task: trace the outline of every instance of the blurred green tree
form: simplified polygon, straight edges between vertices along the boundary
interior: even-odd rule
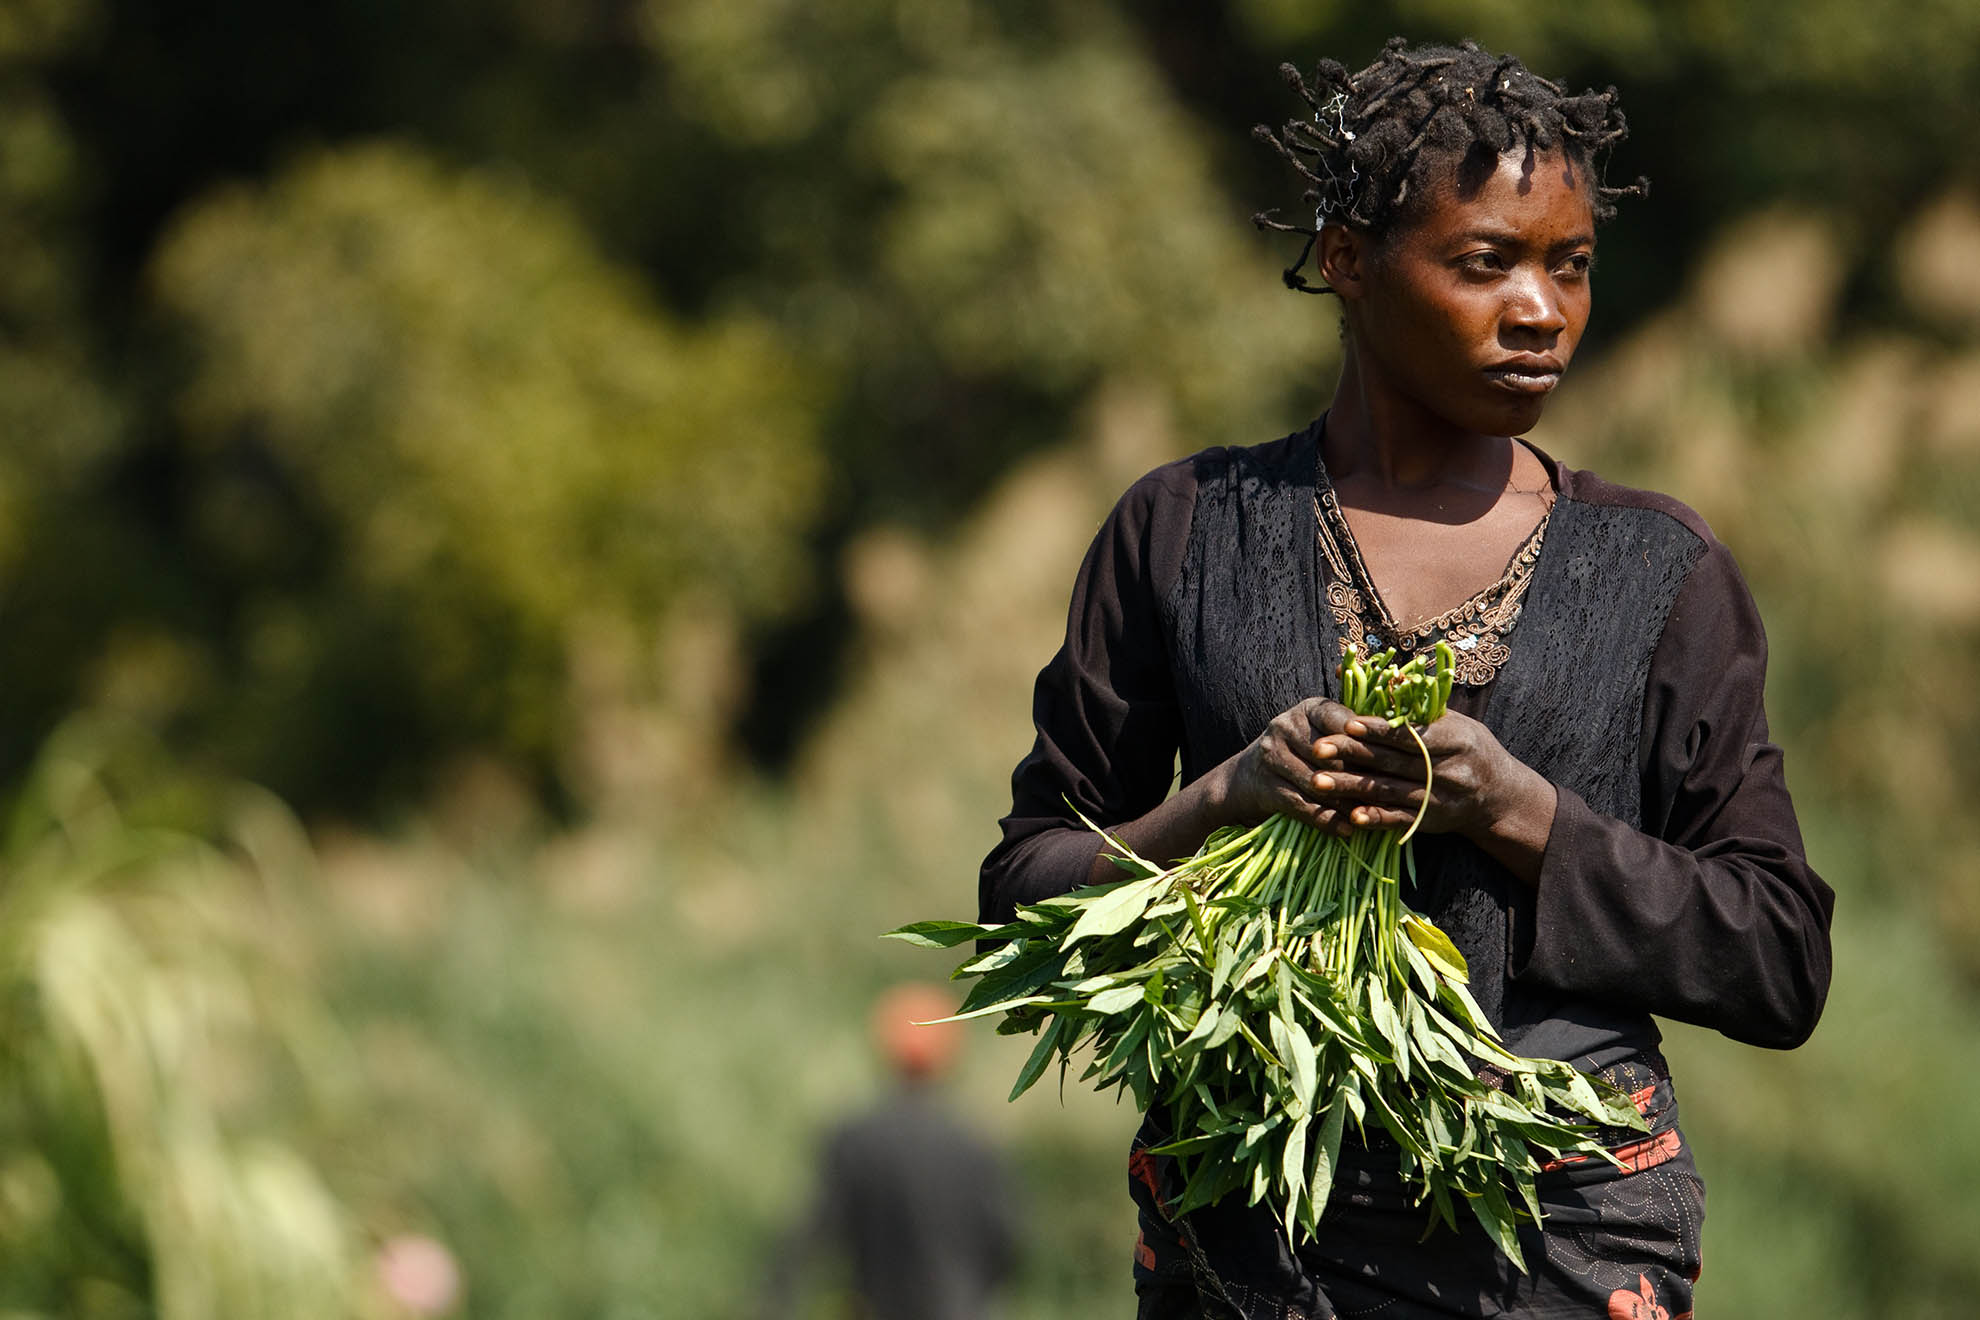
[[[631,275],[599,258],[569,213],[511,176],[445,170],[404,144],[368,144],[305,158],[265,187],[225,190],[187,211],[161,241],[150,279],[188,367],[174,404],[193,486],[188,533],[245,588],[234,635],[217,639],[236,663],[215,734],[280,787],[311,796],[337,787],[309,781],[310,766],[326,755],[344,772],[386,773],[429,746],[482,746],[550,767],[569,719],[571,652],[593,627],[619,628],[653,649],[656,630],[682,596],[716,603],[744,622],[786,609],[808,579],[801,552],[821,485],[812,419],[818,387],[772,326],[741,316],[684,328],[659,312]],[[352,720],[355,710],[399,709],[399,721]],[[268,567],[307,564],[286,583]]]

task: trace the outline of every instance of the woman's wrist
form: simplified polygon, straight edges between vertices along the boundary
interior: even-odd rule
[[[1529,886],[1537,884],[1542,869],[1558,803],[1558,791],[1551,781],[1523,763],[1515,761],[1506,791],[1478,825],[1465,831],[1466,837]]]
[[[1140,818],[1109,829],[1108,835],[1147,860],[1163,866],[1194,853],[1213,830],[1228,822],[1230,791],[1229,765],[1213,769]],[[1119,878],[1119,872],[1108,859],[1113,850],[1104,843],[1093,864],[1090,880],[1091,884]]]

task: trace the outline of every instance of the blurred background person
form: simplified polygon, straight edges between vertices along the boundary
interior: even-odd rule
[[[855,1313],[881,1320],[981,1320],[993,1313],[993,1299],[1011,1276],[1018,1238],[1010,1184],[1002,1159],[990,1145],[956,1118],[941,1099],[940,1083],[961,1048],[961,1023],[935,1021],[954,1011],[953,997],[936,986],[908,982],[885,992],[876,1003],[871,1016],[872,1040],[891,1073],[891,1088],[876,1104],[835,1126],[824,1143],[811,1207],[777,1254],[763,1314],[790,1315],[810,1268],[833,1256],[850,1269],[850,1292]]]

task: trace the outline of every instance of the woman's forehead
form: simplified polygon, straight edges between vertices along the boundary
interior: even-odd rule
[[[1487,225],[1510,230],[1582,228],[1593,238],[1594,182],[1584,162],[1562,149],[1522,146],[1493,156],[1481,152],[1442,164],[1425,183],[1419,202],[1398,229],[1462,230]]]

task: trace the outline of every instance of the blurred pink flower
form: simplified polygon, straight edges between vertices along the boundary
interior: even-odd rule
[[[447,1247],[433,1238],[418,1234],[402,1234],[389,1239],[379,1248],[376,1260],[377,1275],[387,1295],[416,1316],[442,1316],[453,1310],[461,1294],[461,1274],[457,1263]]]

